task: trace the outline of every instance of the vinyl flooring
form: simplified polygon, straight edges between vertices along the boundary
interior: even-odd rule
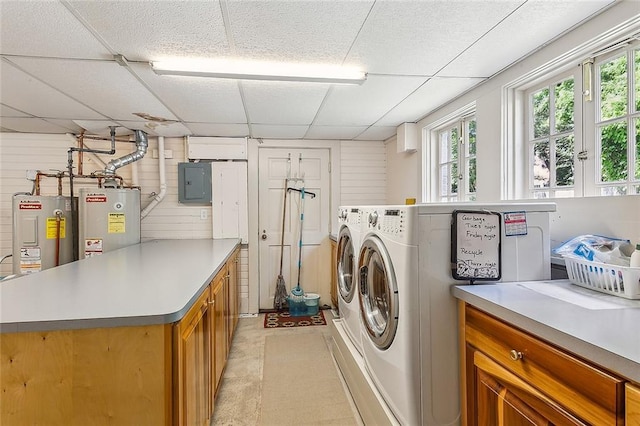
[[[215,407],[211,425],[231,425],[242,426],[265,425],[340,425],[349,426],[362,424],[331,354],[330,347],[331,343],[329,326],[319,326],[267,329],[263,327],[264,313],[255,317],[241,318],[236,331]],[[331,311],[324,311],[327,322],[332,320]]]

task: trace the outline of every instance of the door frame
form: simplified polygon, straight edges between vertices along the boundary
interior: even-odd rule
[[[259,242],[260,234],[258,218],[259,205],[258,200],[258,176],[259,148],[283,148],[296,149],[319,148],[329,149],[330,175],[330,184],[329,217],[331,234],[337,234],[338,228],[335,213],[340,203],[341,195],[340,180],[340,140],[280,140],[254,139],[248,138],[248,208],[249,212],[248,223],[248,313],[259,313]]]

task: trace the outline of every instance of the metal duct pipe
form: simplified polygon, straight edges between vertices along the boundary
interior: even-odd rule
[[[143,158],[147,151],[148,145],[148,141],[147,134],[143,131],[139,130],[135,130],[135,137],[137,150],[134,152],[117,159],[111,160],[105,168],[104,172],[106,179],[104,185],[106,187],[116,187],[115,179],[112,178],[115,176],[115,170],[122,167],[139,160]]]

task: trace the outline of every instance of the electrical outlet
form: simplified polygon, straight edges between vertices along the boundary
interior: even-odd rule
[[[203,209],[201,210],[200,211],[200,219],[202,220],[206,220],[208,216],[208,214],[207,210]]]

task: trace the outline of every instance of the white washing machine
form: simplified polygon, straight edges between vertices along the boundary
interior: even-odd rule
[[[545,280],[550,278],[549,212],[555,210],[555,204],[483,204],[459,203],[455,204],[426,204],[410,206],[382,206],[364,209],[365,231],[358,260],[364,361],[372,381],[399,423],[405,425],[456,425],[460,423],[458,338],[457,333],[457,303],[449,292],[452,285],[470,283],[452,279],[451,263],[452,213],[456,210],[488,211],[499,213],[501,222],[501,281]],[[518,220],[524,220],[524,225],[517,228],[505,222],[509,212],[517,213]]]
[[[359,353],[362,354],[362,350],[357,283],[357,256],[359,252],[362,232],[361,211],[359,207],[349,206],[340,206],[338,212],[339,232],[337,242],[337,263],[338,303],[339,314],[343,321],[346,333]]]

